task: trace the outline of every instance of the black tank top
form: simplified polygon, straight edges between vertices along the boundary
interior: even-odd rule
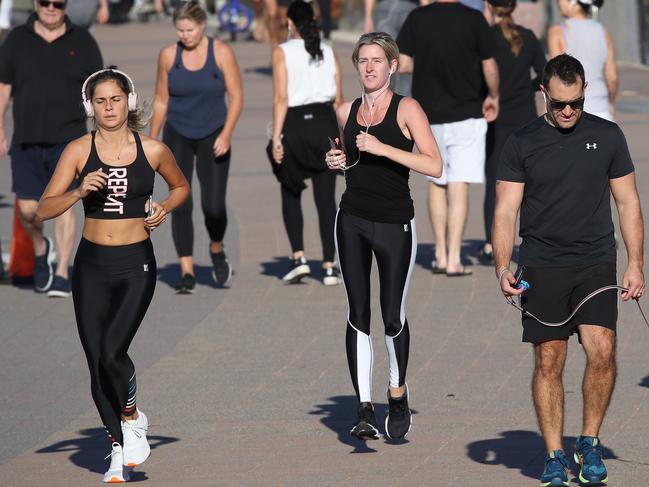
[[[128,165],[119,167],[104,164],[99,158],[95,144],[96,131],[92,131],[91,151],[85,166],[78,179],[82,180],[88,173],[101,169],[108,174],[107,185],[100,191],[92,191],[83,199],[84,213],[87,218],[100,219],[117,219],[140,218],[146,217],[145,206],[146,201],[153,191],[155,172],[149,163],[144,152],[139,134],[133,131],[137,149],[135,161]]]
[[[341,198],[340,208],[347,213],[376,222],[393,223],[407,223],[414,218],[414,208],[408,183],[410,169],[385,157],[362,152],[358,164],[346,171],[346,189]],[[405,137],[397,121],[397,110],[402,96],[394,93],[383,121],[369,128],[369,133],[385,144],[407,151],[412,151],[414,142]],[[366,128],[357,122],[357,113],[361,104],[360,97],[353,102],[348,119],[344,128],[345,147],[348,165],[352,165],[358,158],[359,152],[356,146],[356,136]]]

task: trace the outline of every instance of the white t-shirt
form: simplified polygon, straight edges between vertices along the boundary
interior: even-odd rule
[[[280,45],[284,52],[288,76],[288,106],[292,107],[315,103],[324,103],[334,101],[336,94],[336,66],[333,51],[328,45],[321,43],[320,47],[323,53],[323,59],[319,61],[314,61],[306,50],[303,39],[292,39]]]

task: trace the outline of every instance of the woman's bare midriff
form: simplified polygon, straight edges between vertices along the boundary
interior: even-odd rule
[[[85,218],[83,233],[83,237],[87,240],[99,245],[116,246],[132,244],[145,240],[150,236],[144,222],[144,218],[138,218],[115,220]]]

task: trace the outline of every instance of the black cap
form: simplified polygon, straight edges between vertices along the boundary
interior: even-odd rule
[[[516,0],[487,0],[492,6],[497,7],[512,7],[516,6]]]

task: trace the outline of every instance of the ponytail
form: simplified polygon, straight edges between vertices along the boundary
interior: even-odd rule
[[[323,59],[323,52],[320,46],[320,37],[318,28],[314,19],[310,19],[296,26],[300,35],[304,40],[306,50],[311,56],[312,60],[318,62]]]
[[[310,4],[301,0],[297,0],[292,2],[287,11],[287,16],[295,25],[300,35],[304,41],[306,50],[311,56],[312,60],[318,62],[323,59],[323,53],[320,47],[320,37],[318,28],[315,21],[314,12]]]
[[[523,37],[518,27],[515,23],[511,15],[514,9],[513,7],[494,7],[493,10],[495,15],[502,18],[498,24],[503,34],[504,38],[508,44],[514,56],[518,56],[523,46]]]

